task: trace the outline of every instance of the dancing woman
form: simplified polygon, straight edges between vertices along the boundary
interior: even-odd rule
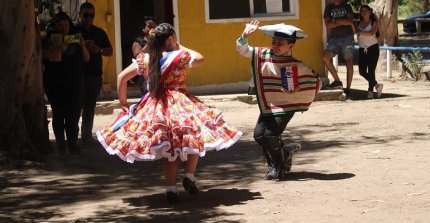
[[[164,173],[166,184],[166,197],[169,204],[178,201],[178,192],[176,186],[179,169],[179,162],[183,161],[185,175],[183,179],[183,188],[191,194],[197,194],[199,190],[196,185],[194,175],[199,157],[205,156],[207,151],[224,149],[233,145],[243,133],[224,122],[220,111],[210,108],[186,91],[185,83],[186,69],[190,67],[196,67],[203,64],[205,58],[199,53],[180,45],[177,40],[174,28],[170,24],[164,23],[159,25],[152,31],[145,49],[137,57],[136,61],[118,75],[118,95],[123,112],[112,125],[97,132],[98,140],[110,154],[115,154],[127,162],[140,161],[149,161],[164,158]],[[128,107],[126,93],[127,81],[138,74],[144,74],[148,79],[149,93],[144,96],[138,103]]]

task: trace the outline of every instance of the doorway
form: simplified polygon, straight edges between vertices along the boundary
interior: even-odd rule
[[[174,23],[173,5],[172,0],[120,0],[120,15],[121,37],[122,59],[122,65],[123,69],[130,65],[132,58],[132,45],[135,39],[140,32],[140,28],[142,27],[143,19],[146,16],[150,16],[155,17],[158,23],[162,23],[164,22],[169,23],[173,25]]]

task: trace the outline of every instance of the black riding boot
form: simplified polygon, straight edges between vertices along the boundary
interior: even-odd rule
[[[272,160],[272,167],[273,165],[272,171],[267,174],[266,177],[268,179],[277,179],[282,180],[284,177],[285,170],[284,165],[284,159],[283,150],[280,148],[274,148],[270,150],[271,155],[273,159]]]
[[[301,145],[297,143],[292,143],[290,144],[285,144],[284,148],[283,146],[284,158],[284,164],[285,172],[290,172],[292,165],[293,153],[297,152],[297,151],[301,150]]]
[[[271,171],[266,174],[266,179],[280,179],[280,180],[284,178],[285,167],[284,166],[284,152],[283,148],[284,146],[281,138],[279,137],[267,137],[267,141],[270,146],[270,148],[268,151],[270,155],[271,159],[272,167]]]
[[[284,150],[284,168],[286,173],[287,173],[291,171],[292,163],[292,153],[290,151],[286,150]]]
[[[267,164],[267,168],[265,176],[265,179],[270,180],[273,178],[269,177],[275,173],[273,173],[274,169],[273,163],[269,149],[265,148],[263,148],[263,154],[266,160]]]

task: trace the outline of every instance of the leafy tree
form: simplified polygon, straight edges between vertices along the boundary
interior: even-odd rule
[[[402,18],[404,18],[408,16],[420,13],[425,13],[430,10],[429,9],[430,4],[429,3],[430,0],[419,0],[421,1],[413,0],[399,0],[399,16]]]
[[[372,0],[347,0],[348,4],[350,4],[355,12],[358,12],[361,5],[366,5],[374,1]]]

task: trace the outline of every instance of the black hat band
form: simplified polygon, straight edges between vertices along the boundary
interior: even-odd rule
[[[296,31],[294,31],[292,35],[289,35],[285,33],[275,31],[274,33],[274,37],[284,38],[289,39],[294,39],[298,38],[296,36]]]

